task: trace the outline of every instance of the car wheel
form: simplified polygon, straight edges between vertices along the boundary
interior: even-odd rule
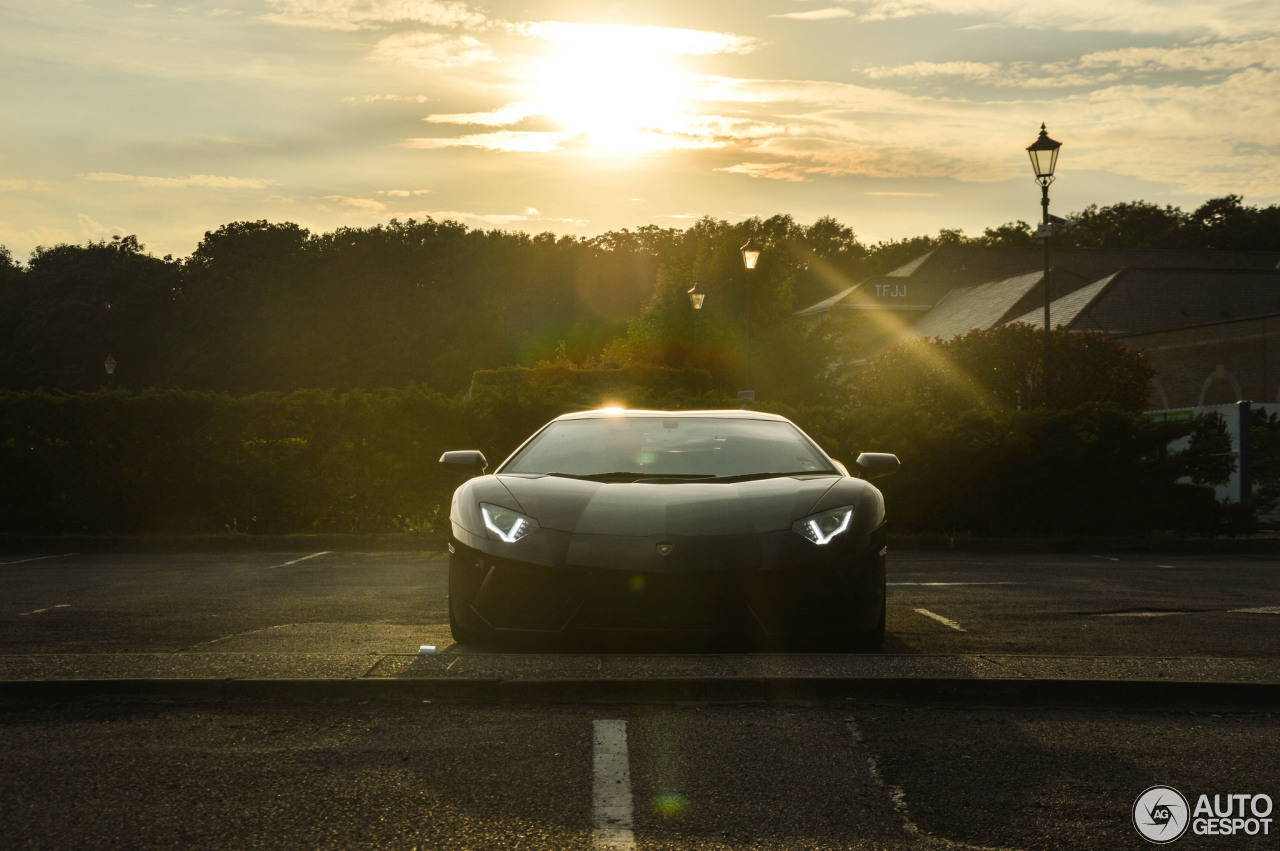
[[[863,652],[877,652],[882,648],[886,631],[886,617],[887,603],[882,599],[879,620],[875,628],[858,636],[857,649]]]

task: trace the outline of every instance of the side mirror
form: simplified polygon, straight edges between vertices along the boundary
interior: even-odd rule
[[[483,453],[477,450],[446,451],[439,459],[439,463],[465,467],[472,471],[474,475],[482,475],[487,469],[487,461]]]
[[[863,479],[872,479],[891,475],[900,469],[900,462],[896,455],[888,453],[875,453],[863,452],[858,457],[855,463]]]

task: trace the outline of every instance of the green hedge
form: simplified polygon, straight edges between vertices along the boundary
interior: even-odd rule
[[[735,401],[706,391],[696,375],[656,375],[643,391],[624,385],[638,375],[536,371],[479,377],[470,399],[453,400],[421,388],[343,393],[315,391],[235,397],[176,391],[110,392],[71,395],[0,392],[0,533],[131,533],[444,531],[451,491],[459,482],[458,473],[436,463],[445,449],[481,448],[494,466],[539,426],[555,415],[595,404],[590,394],[607,390],[632,407],[729,407]],[[1210,489],[1177,482],[1221,480],[1230,466],[1215,424],[1159,423],[1134,415],[1089,406],[1070,412],[975,410],[948,418],[903,406],[872,409],[782,409],[836,457],[850,464],[860,451],[895,451],[904,463],[898,476],[881,481],[897,531],[952,534],[1109,533],[1169,529],[1211,533],[1220,517]],[[1188,449],[1172,454],[1166,446],[1195,427],[1197,436]]]

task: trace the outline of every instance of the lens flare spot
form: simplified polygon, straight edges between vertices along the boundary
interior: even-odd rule
[[[644,592],[647,585],[647,581],[645,576],[639,574],[635,574],[630,577],[629,583],[630,591],[635,594],[639,594]]]
[[[658,815],[665,818],[677,818],[686,814],[689,808],[689,802],[684,796],[677,792],[663,792],[655,798],[653,804],[654,812]]]

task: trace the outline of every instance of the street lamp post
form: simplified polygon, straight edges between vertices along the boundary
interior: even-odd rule
[[[739,393],[739,398],[745,401],[754,401],[754,390],[752,389],[751,366],[752,284],[752,273],[756,268],[761,252],[754,242],[753,238],[749,238],[747,242],[740,247],[744,265],[747,272],[747,281],[745,290],[746,310],[746,377],[747,389]]]
[[[1061,143],[1049,137],[1043,122],[1038,138],[1027,149],[1037,181],[1042,189],[1042,222],[1035,235],[1042,241],[1044,273],[1042,283],[1044,294],[1044,344],[1043,367],[1044,403],[1046,408],[1050,406],[1051,331],[1050,316],[1050,241],[1053,231],[1049,209],[1049,186],[1054,180],[1054,172]]]
[[[698,334],[698,319],[699,313],[702,308],[705,298],[705,293],[699,290],[696,282],[693,287],[688,290],[688,294],[694,314],[693,348],[694,354],[696,357],[698,346],[697,340]]]

